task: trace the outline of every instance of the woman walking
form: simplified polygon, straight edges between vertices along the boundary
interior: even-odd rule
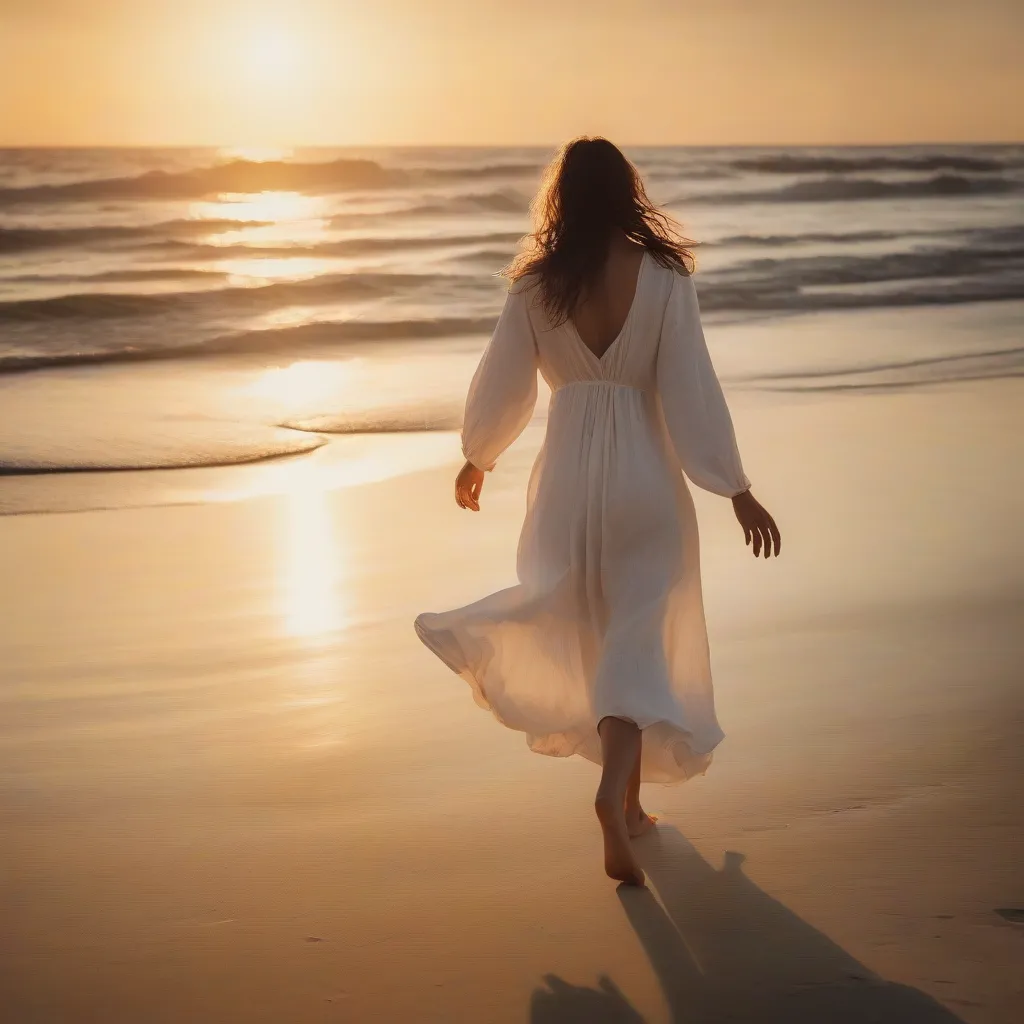
[[[640,781],[676,782],[705,771],[723,734],[716,720],[701,590],[697,523],[682,471],[698,486],[729,498],[754,555],[778,553],[781,536],[771,516],[753,497],[738,454],[731,419],[705,344],[693,282],[691,254],[647,196],[637,171],[608,140],[580,138],[569,144],[552,165],[534,206],[537,223],[531,244],[509,268],[511,283],[504,309],[469,389],[463,431],[464,466],[455,482],[458,505],[477,512],[484,476],[529,422],[536,402],[538,369],[552,389],[546,436],[532,472],[518,558],[519,585],[452,612],[420,615],[415,624],[422,641],[471,685],[476,700],[508,727],[526,733],[531,750],[555,756],[580,755],[604,767],[594,804],[603,834],[608,876],[634,885],[645,883],[628,842],[654,824],[639,803]]]

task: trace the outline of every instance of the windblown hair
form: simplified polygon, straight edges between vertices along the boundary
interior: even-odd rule
[[[614,144],[603,138],[580,137],[566,144],[549,167],[531,207],[534,229],[523,250],[504,271],[512,282],[532,273],[538,277],[542,303],[553,326],[567,321],[603,273],[610,244],[616,229],[643,246],[660,265],[692,273],[695,261],[690,247],[693,243],[678,234],[674,221],[650,201],[638,171]]]

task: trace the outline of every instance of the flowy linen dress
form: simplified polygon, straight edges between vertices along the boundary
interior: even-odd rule
[[[688,274],[661,265],[647,252],[642,257],[633,303],[618,336],[600,358],[583,343],[571,320],[553,327],[541,304],[536,280],[527,276],[514,284],[469,389],[463,428],[463,453],[474,466],[489,470],[530,421],[536,401],[538,369],[552,390],[545,438],[531,475],[517,561],[519,584],[452,612],[420,614],[414,625],[424,644],[470,684],[475,700],[509,728],[525,732],[531,750],[554,756],[579,755],[600,764],[599,722],[607,715],[630,720],[643,730],[642,777],[646,781],[675,782],[705,771],[723,734],[716,719],[700,577],[698,532],[693,504],[681,470],[698,486],[727,497],[748,489],[729,412],[705,343],[694,285]]]

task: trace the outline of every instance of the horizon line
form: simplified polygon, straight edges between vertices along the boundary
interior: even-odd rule
[[[447,142],[333,143],[326,142],[308,143],[205,142],[185,143],[58,143],[9,143],[0,141],[0,150],[107,150],[157,149],[174,150],[203,149],[263,149],[267,150],[336,149],[410,149],[491,150],[524,149],[550,150],[560,148],[567,140],[556,142],[488,143]],[[965,147],[978,148],[991,147],[1024,146],[1024,138],[1011,140],[963,141],[937,139],[928,141],[900,142],[854,142],[832,143],[787,142],[769,143],[750,142],[736,143],[684,143],[680,142],[640,143],[620,143],[622,149],[835,149]]]

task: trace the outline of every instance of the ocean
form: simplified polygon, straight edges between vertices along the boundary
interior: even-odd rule
[[[527,148],[250,151],[198,149],[0,150],[0,474],[0,513],[95,507],[97,483],[72,485],[79,497],[56,500],[53,483],[14,482],[15,477],[145,469],[193,469],[291,455],[323,446],[329,437],[434,433],[457,427],[463,389],[503,299],[502,269],[529,228],[528,205],[551,151]],[[655,200],[667,207],[697,244],[698,290],[708,324],[794,321],[822,311],[845,315],[882,308],[969,305],[994,310],[1024,295],[1024,145],[878,148],[650,148],[630,150]],[[1024,362],[1016,328],[1003,325],[1001,342],[964,330],[959,343],[892,355],[903,376],[1019,373]],[[819,366],[812,353],[799,370],[807,380],[836,366],[823,340]],[[766,385],[779,376],[768,353],[758,372]],[[353,447],[345,465],[372,465],[374,457]],[[419,458],[441,450],[436,439],[422,438]],[[871,371],[887,362],[874,346]]]

